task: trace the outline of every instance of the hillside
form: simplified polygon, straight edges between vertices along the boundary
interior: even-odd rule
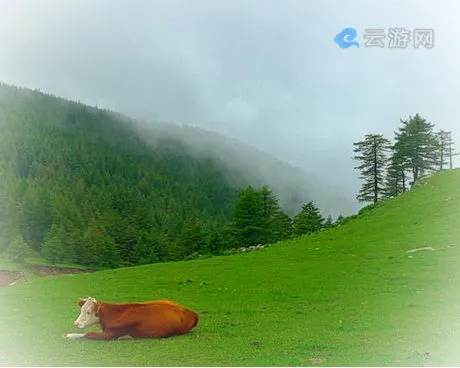
[[[48,259],[58,263],[75,263],[90,266],[114,267],[184,259],[199,253],[210,253],[209,249],[233,247],[231,239],[215,245],[216,239],[226,238],[225,227],[230,220],[237,193],[249,184],[259,187],[268,184],[279,197],[280,206],[293,216],[307,200],[315,200],[309,193],[309,187],[314,188],[314,179],[309,184],[305,173],[267,155],[213,133],[190,127],[167,124],[143,124],[116,113],[65,100],[35,91],[0,84],[0,253],[7,248],[25,249],[27,243],[35,253],[46,254]]]
[[[384,202],[339,227],[308,236],[277,244],[258,252],[186,262],[167,263],[104,271],[86,275],[51,277],[31,277],[12,287],[0,289],[0,330],[9,332],[0,334],[0,365],[96,366],[310,366],[433,366],[458,365],[460,354],[458,349],[460,304],[458,289],[460,282],[460,169],[436,173],[400,197]],[[72,324],[78,313],[77,299],[89,295],[107,301],[119,302],[169,298],[198,311],[201,317],[198,327],[190,335],[162,340],[100,342],[90,341],[64,341],[61,334],[74,331]],[[431,247],[435,249],[406,253],[419,247]]]
[[[0,85],[0,187],[3,247],[20,233],[34,251],[40,251],[48,235],[49,252],[56,252],[59,244],[69,244],[60,257],[77,263],[107,266],[142,263],[176,258],[179,249],[165,249],[179,239],[186,223],[202,232],[220,226],[229,219],[237,188],[228,185],[225,175],[233,175],[209,158],[194,158],[180,142],[161,138],[154,147],[147,146],[131,127],[107,112],[33,91]]]
[[[196,127],[174,124],[137,122],[136,128],[148,143],[155,144],[155,137],[162,136],[178,140],[190,149],[193,155],[200,157],[213,157],[224,167],[229,168],[234,172],[240,173],[241,178],[229,178],[229,180],[240,180],[244,177],[244,182],[232,181],[239,186],[244,185],[248,183],[257,187],[268,184],[278,196],[282,207],[291,217],[297,214],[300,206],[313,199],[324,215],[332,214],[335,218],[339,215],[350,215],[356,212],[360,206],[351,198],[347,198],[340,195],[341,191],[339,185],[333,185],[322,182],[313,174],[291,165],[234,139],[228,138],[217,133]]]

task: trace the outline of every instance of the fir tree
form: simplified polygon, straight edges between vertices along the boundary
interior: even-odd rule
[[[330,228],[333,226],[333,220],[331,215],[328,215],[328,216],[325,221],[323,225],[324,230],[325,229]]]
[[[393,151],[393,152],[389,161],[385,178],[385,184],[383,194],[384,198],[390,198],[395,197],[403,193],[407,190],[407,182],[406,165],[399,153]]]
[[[262,205],[262,218],[264,231],[264,235],[261,239],[261,243],[272,243],[282,239],[289,234],[290,222],[288,215],[282,211],[279,205],[278,199],[276,196],[268,186],[263,186],[261,190],[258,192]]]
[[[451,132],[443,131],[445,130],[441,130],[435,134],[437,151],[436,149],[436,163],[439,170],[445,169],[449,159],[450,155],[450,150]]]
[[[395,133],[395,142],[394,149],[396,153],[405,163],[404,167],[411,171],[412,177],[412,186],[418,177],[436,169],[436,153],[438,145],[433,130],[434,125],[428,122],[417,113],[414,117],[411,117],[407,120],[401,120],[403,126],[398,128],[399,131]]]
[[[387,154],[390,148],[390,143],[388,139],[378,134],[367,134],[364,139],[365,140],[353,143],[356,148],[352,151],[357,154],[353,158],[362,164],[354,168],[360,170],[360,179],[365,180],[356,198],[361,202],[370,202],[377,203],[383,195],[384,189],[384,175],[388,159]]]
[[[446,153],[448,157],[449,161],[449,168],[452,169],[453,167],[453,157],[460,155],[460,152],[455,152],[453,139],[452,136],[452,132],[446,132],[446,138],[445,142],[446,148]]]
[[[19,235],[11,241],[4,252],[5,257],[13,262],[18,263],[23,263],[27,257],[30,257],[33,252],[30,246],[24,239],[21,234]]]
[[[302,206],[301,212],[294,217],[293,222],[293,231],[295,235],[300,236],[298,235],[310,234],[321,230],[323,227],[324,220],[319,210],[315,205],[313,201],[310,202]]]
[[[264,217],[264,205],[258,192],[251,186],[249,186],[238,195],[233,212],[233,234],[239,246],[249,246],[256,245],[263,242],[265,235],[264,227],[266,220]]]
[[[74,250],[71,244],[66,241],[67,235],[64,227],[53,224],[46,234],[42,247],[41,252],[44,258],[49,261],[53,264],[64,263],[71,263],[74,259]]]

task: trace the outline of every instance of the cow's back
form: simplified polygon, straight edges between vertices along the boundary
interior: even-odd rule
[[[154,301],[135,304],[130,304],[125,312],[123,317],[126,323],[129,328],[127,332],[130,336],[137,338],[151,338],[149,337],[159,338],[188,333],[191,329],[197,325],[199,318],[196,313],[182,306],[167,300]]]

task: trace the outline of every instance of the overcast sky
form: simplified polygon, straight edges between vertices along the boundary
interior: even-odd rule
[[[118,111],[133,117],[198,125],[234,137],[315,174],[329,183],[341,184],[345,195],[353,197],[359,188],[358,173],[353,170],[352,143],[368,133],[381,133],[391,138],[400,120],[418,112],[440,128],[453,131],[454,139],[460,142],[460,125],[458,116],[460,77],[460,42],[458,24],[460,5],[453,1],[405,1],[247,0],[166,0],[162,1],[0,0],[0,80],[41,90]],[[363,34],[366,28],[385,28],[386,32],[392,27],[435,29],[434,47],[414,49],[412,40],[405,49],[365,48]],[[355,27],[361,47],[339,48],[332,40],[344,27]]]

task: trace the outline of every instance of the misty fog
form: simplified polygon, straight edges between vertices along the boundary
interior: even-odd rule
[[[402,120],[418,112],[441,129],[451,130],[455,141],[460,140],[460,125],[456,120],[457,91],[460,85],[459,46],[455,36],[460,7],[432,1],[352,1],[232,1],[195,0],[153,1],[2,0],[0,18],[0,80],[17,85],[40,89],[46,92],[116,111],[149,122],[170,122],[193,125],[234,138],[304,170],[313,176],[325,206],[336,214],[360,208],[355,199],[360,183],[352,156],[353,143],[368,133],[381,133],[391,138]],[[334,36],[345,27],[353,27],[360,31],[370,27],[431,28],[435,30],[435,45],[432,49],[340,48],[333,42]]]

